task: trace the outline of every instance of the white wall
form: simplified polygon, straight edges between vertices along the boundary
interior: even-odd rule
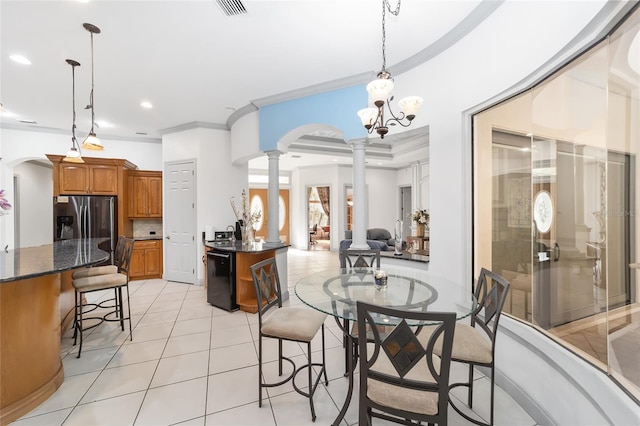
[[[14,208],[9,218],[13,219],[13,215],[19,214],[20,227],[19,232],[19,247],[32,247],[51,243],[53,239],[52,167],[34,162],[24,162],[14,167],[14,175],[18,177],[19,199],[14,207],[18,207],[19,211]]]
[[[228,225],[234,224],[236,220],[230,202],[232,196],[239,200],[243,189],[248,190],[248,165],[236,166],[231,165],[231,144],[230,131],[198,128],[166,135],[163,136],[162,149],[164,162],[196,159],[196,210],[197,220],[195,225],[197,254],[197,259],[201,259],[204,253],[203,246],[200,241],[206,225],[213,225],[216,230],[225,230]],[[196,283],[202,283],[204,276],[204,267],[202,262],[197,261]]]
[[[256,111],[242,117],[235,122],[231,130],[231,162],[235,164],[246,162],[248,159],[255,158],[256,154],[261,154],[259,148],[259,113]]]

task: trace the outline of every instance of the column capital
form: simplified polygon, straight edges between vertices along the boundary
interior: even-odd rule
[[[277,158],[283,154],[284,153],[278,150],[271,150],[269,151],[265,151],[265,152],[269,158]]]
[[[353,139],[346,141],[345,141],[348,145],[352,146],[352,149],[364,149],[366,145],[370,144],[369,143],[369,139],[367,138],[356,138],[358,139]]]

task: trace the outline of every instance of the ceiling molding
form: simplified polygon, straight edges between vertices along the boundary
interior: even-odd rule
[[[236,110],[231,114],[227,120],[226,125],[230,130],[238,120],[246,115],[250,114],[254,112],[258,111],[258,107],[252,103],[244,106]]]
[[[201,121],[194,121],[172,127],[159,130],[158,133],[163,135],[189,130],[202,128],[207,129],[223,130],[228,131],[231,129],[224,124],[203,122]]]
[[[34,125],[30,125],[24,124],[24,125],[9,123],[4,123],[0,122],[0,128],[14,130],[58,134],[70,136],[70,131],[66,129],[62,129],[49,127],[45,127]],[[160,143],[163,141],[159,138],[148,137],[140,136],[134,136],[128,137],[105,134],[101,132],[98,137],[102,140],[109,140],[126,141],[143,142]]]
[[[451,47],[466,36],[483,22],[503,4],[505,0],[496,1],[494,0],[484,0],[472,10],[466,17],[451,30],[433,43],[412,56],[388,68],[391,74],[396,76],[412,69],[434,58]]]

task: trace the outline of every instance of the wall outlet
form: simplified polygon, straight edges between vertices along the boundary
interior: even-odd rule
[[[156,235],[156,231],[149,231],[149,234],[152,235]]]

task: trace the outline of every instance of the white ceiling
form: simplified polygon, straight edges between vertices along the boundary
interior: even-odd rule
[[[90,34],[81,25],[86,22],[98,26],[102,32],[94,36],[95,102],[96,121],[101,124],[97,136],[124,140],[159,139],[164,131],[193,122],[224,127],[248,109],[300,95],[369,81],[381,67],[381,0],[294,0],[288,1],[244,0],[248,14],[226,17],[214,0],[139,1],[85,0],[50,1],[0,0],[0,101],[3,105],[0,124],[5,127],[48,130],[71,133],[71,67],[64,61],[69,58],[82,63],[76,71],[77,138],[83,140],[91,125],[90,112],[83,108],[89,101],[91,78]],[[454,0],[404,0],[398,18],[387,13],[387,67],[396,75],[432,58],[490,15],[503,2]],[[311,164],[312,153],[298,153],[294,146],[282,160],[282,170],[291,164]],[[340,135],[315,134],[308,137],[322,141],[320,151],[340,139]],[[395,167],[405,159],[387,160],[384,155],[369,158],[370,164]],[[9,59],[14,53],[30,58],[32,65],[21,65]],[[331,152],[321,161],[341,162],[341,156]],[[141,101],[151,101],[153,109],[145,109],[140,106]],[[35,125],[20,124],[19,119],[37,121]],[[520,8],[522,15],[513,19],[526,19],[526,8]],[[301,159],[290,159],[291,155],[301,155]],[[425,128],[417,137],[425,138]],[[249,166],[257,167],[263,159]],[[389,0],[393,8],[397,1]]]
[[[110,123],[111,127],[102,126],[99,133],[124,138],[136,137],[139,132],[158,139],[162,130],[196,121],[225,125],[233,111],[258,100],[322,83],[366,73],[365,81],[381,67],[381,3],[369,0],[309,1],[243,1],[248,11],[246,15],[226,17],[214,0],[190,1],[0,1],[1,29],[1,62],[0,101],[14,117],[2,117],[2,123],[16,123],[16,119],[35,120],[40,127],[71,129],[71,67],[64,60],[71,57],[82,64],[76,71],[77,123],[80,135],[90,128],[90,113],[82,109],[89,101],[91,67],[90,34],[81,25],[86,22],[96,25],[103,31],[94,36],[95,112],[97,121]],[[447,33],[477,5],[479,1],[404,1],[398,19],[387,14],[387,64],[392,65],[409,57]],[[7,59],[16,53],[26,56],[33,63],[27,67]],[[139,104],[144,100],[151,102],[154,108],[145,111]]]

